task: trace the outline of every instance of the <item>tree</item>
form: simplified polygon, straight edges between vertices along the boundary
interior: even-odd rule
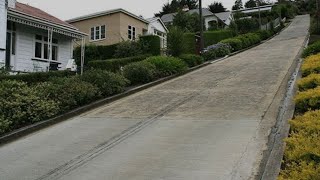
[[[156,17],[160,17],[164,15],[165,14],[174,13],[178,11],[179,10],[183,9],[183,7],[188,6],[189,9],[194,9],[198,8],[198,0],[172,0],[172,1],[167,3],[163,5],[162,9],[163,10],[158,13],[155,14]]]
[[[173,26],[180,27],[178,28],[182,30],[185,32],[198,32],[200,29],[200,19],[199,14],[196,13],[192,14],[187,13],[181,10],[179,10],[177,14],[175,16],[173,20]]]
[[[243,5],[242,0],[236,0],[235,3],[235,4],[232,8],[232,10],[236,10],[243,9]]]
[[[169,27],[169,32],[167,37],[167,41],[168,53],[173,56],[178,57],[184,52],[185,46],[183,39],[184,33],[179,27],[171,27],[170,29]]]
[[[250,0],[246,2],[245,5],[246,8],[250,8],[257,7],[257,2],[254,0]]]
[[[213,13],[218,13],[227,11],[226,10],[226,9],[221,2],[216,2],[216,1],[214,2],[208,6],[209,10]]]

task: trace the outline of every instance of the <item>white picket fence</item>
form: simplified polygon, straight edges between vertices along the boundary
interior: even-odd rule
[[[281,21],[280,18],[278,18],[273,21],[274,28],[276,28],[280,26],[282,20],[283,23],[284,22],[286,21],[286,18],[283,18]],[[264,25],[261,25],[260,29],[263,30],[270,30],[272,25],[271,23],[273,22],[270,22]]]

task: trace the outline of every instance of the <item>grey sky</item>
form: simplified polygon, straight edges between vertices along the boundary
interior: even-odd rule
[[[155,13],[160,11],[163,4],[169,1],[167,0],[18,0],[19,2],[26,3],[33,6],[37,7],[51,14],[64,20],[88,14],[97,12],[111,9],[122,8],[127,10],[137,15],[142,15],[146,18],[152,17]],[[234,0],[220,0],[226,8],[230,9],[234,3]],[[204,7],[216,0],[203,0]]]

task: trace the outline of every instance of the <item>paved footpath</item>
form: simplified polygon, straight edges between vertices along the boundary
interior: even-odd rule
[[[90,112],[40,131],[6,145],[0,147],[0,180],[33,180],[52,179],[75,180],[205,180],[254,179],[258,172],[263,152],[267,147],[268,136],[277,116],[277,109],[270,104],[279,104],[281,99],[275,95],[281,90],[281,84],[306,38],[309,25],[309,16],[298,16],[288,28],[275,38],[257,47],[183,76],[101,107]]]

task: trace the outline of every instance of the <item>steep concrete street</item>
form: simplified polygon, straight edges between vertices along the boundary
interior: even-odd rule
[[[278,36],[267,42],[252,49],[183,76],[109,104],[80,116],[35,133],[9,144],[0,147],[0,179],[7,180],[61,179],[66,180],[198,180],[205,180],[254,179],[258,172],[263,153],[267,148],[268,137],[271,129],[275,124],[279,105],[286,87],[281,85],[303,44],[308,33],[309,23],[309,16],[299,16],[293,20],[291,25]]]

